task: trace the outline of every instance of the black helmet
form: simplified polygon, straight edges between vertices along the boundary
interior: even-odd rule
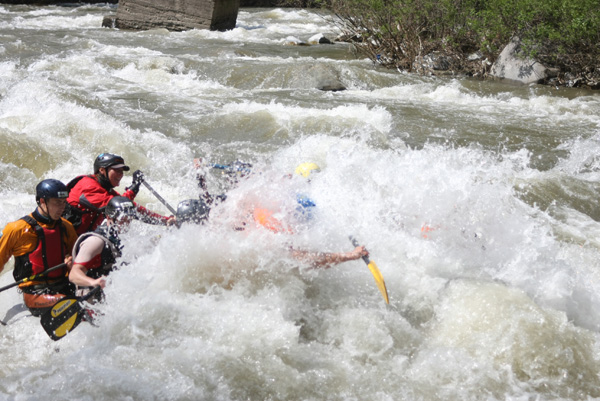
[[[108,203],[104,209],[104,214],[114,220],[118,219],[120,217],[125,216],[136,217],[136,209],[134,203],[129,199],[125,197],[121,196],[114,196]]]
[[[125,172],[130,170],[130,166],[125,165],[124,159],[121,156],[109,153],[103,153],[98,155],[94,163],[94,174],[97,174],[101,168],[106,168],[110,167],[115,168],[123,168]]]
[[[55,179],[47,179],[40,182],[36,187],[36,200],[38,203],[40,199],[59,198],[67,198],[69,193],[67,186],[60,181]]]
[[[201,223],[208,219],[210,208],[202,200],[196,199],[188,199],[190,200],[185,200],[179,203],[177,210],[176,217],[178,223],[188,222]]]

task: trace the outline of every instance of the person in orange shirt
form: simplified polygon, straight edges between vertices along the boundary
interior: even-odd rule
[[[31,213],[16,221],[7,224],[0,235],[0,273],[12,255],[15,259],[13,274],[15,281],[43,273],[56,266],[64,264],[63,266],[39,277],[19,284],[19,288],[23,292],[24,302],[34,316],[38,316],[51,307],[58,301],[64,297],[74,295],[74,287],[69,281],[67,275],[72,265],[71,251],[77,238],[77,234],[72,224],[61,216],[65,209],[68,195],[67,187],[61,181],[53,179],[47,179],[40,182],[36,187],[36,196],[37,208]]]

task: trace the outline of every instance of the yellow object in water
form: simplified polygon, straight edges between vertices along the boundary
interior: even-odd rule
[[[320,168],[317,164],[310,162],[306,162],[308,163],[303,163],[296,167],[295,172],[297,174],[302,176],[306,178],[314,171],[316,172],[320,172]]]

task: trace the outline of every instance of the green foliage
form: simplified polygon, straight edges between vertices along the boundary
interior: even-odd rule
[[[584,59],[596,64],[593,68],[600,69],[600,0],[328,0],[328,7],[342,20],[344,31],[350,36],[359,37],[362,41],[358,47],[375,61],[379,54],[381,63],[410,71],[416,58],[437,51],[449,54],[480,50],[490,59],[494,59],[500,49],[514,36],[518,36],[523,40],[525,52],[531,56],[539,56],[557,62],[573,54],[585,54]]]

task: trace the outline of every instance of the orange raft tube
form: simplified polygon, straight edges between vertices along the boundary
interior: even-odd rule
[[[253,218],[257,226],[261,226],[266,228],[275,233],[287,232],[288,233],[294,233],[291,229],[285,227],[278,219],[273,216],[273,212],[267,209],[261,208],[255,208],[253,211]]]

